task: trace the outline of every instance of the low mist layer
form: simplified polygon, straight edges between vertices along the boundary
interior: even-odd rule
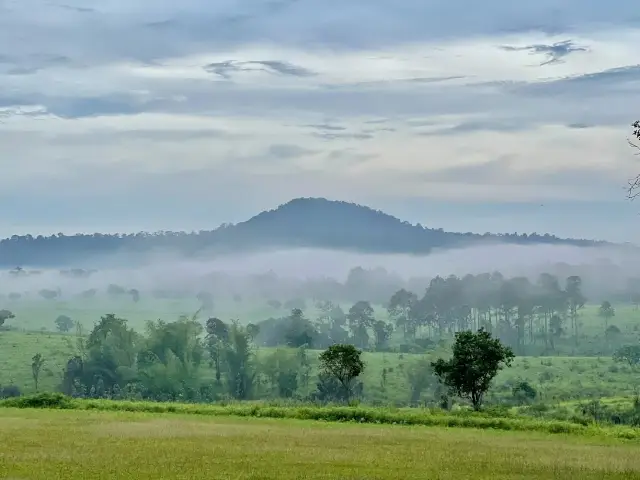
[[[108,267],[112,265],[127,265],[126,257],[111,256],[107,262],[103,257],[98,264],[107,267],[89,271],[40,270],[4,271],[0,277],[0,289],[6,294],[10,292],[37,292],[43,289],[58,290],[61,298],[91,289],[102,291],[115,284],[127,289],[150,291],[161,289],[177,291],[189,296],[203,290],[221,295],[239,293],[252,295],[290,297],[296,295],[304,282],[329,281],[347,283],[357,267],[372,272],[368,279],[369,283],[379,281],[395,288],[407,287],[419,290],[426,288],[430,279],[437,276],[476,274],[497,271],[508,276],[526,276],[534,280],[542,271],[562,276],[582,275],[586,290],[606,293],[624,286],[628,280],[635,277],[640,268],[640,254],[635,250],[618,247],[579,247],[575,246],[494,244],[489,245],[442,251],[423,256],[393,254],[389,255],[362,254],[339,251],[308,249],[278,250],[248,254],[232,254],[195,260],[166,252],[147,257],[143,267]]]

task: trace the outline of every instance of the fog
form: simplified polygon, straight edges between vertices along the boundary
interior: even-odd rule
[[[128,256],[124,255],[98,259],[88,264],[101,266],[90,275],[82,278],[64,276],[57,270],[27,271],[20,275],[6,271],[0,274],[0,292],[36,293],[42,289],[60,289],[62,298],[90,289],[104,290],[111,284],[117,284],[129,289],[134,288],[142,292],[163,289],[178,291],[189,295],[204,289],[215,294],[295,295],[301,284],[324,279],[332,279],[341,283],[346,282],[351,268],[360,267],[366,270],[383,269],[384,282],[420,289],[425,287],[429,279],[437,276],[476,274],[497,271],[508,277],[527,276],[533,281],[543,271],[563,277],[576,274],[583,277],[586,291],[605,294],[623,288],[628,279],[636,276],[640,266],[640,253],[636,248],[614,247],[577,247],[573,246],[493,244],[489,245],[438,251],[426,256],[369,254],[313,249],[297,249],[264,251],[247,254],[212,255],[205,258],[190,259],[166,252],[157,252],[144,258],[144,266],[126,267]]]

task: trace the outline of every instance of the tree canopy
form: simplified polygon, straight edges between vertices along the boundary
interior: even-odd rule
[[[504,366],[510,366],[514,356],[512,349],[505,346],[497,339],[493,338],[489,332],[482,329],[475,333],[471,331],[456,332],[452,358],[448,360],[439,359],[431,364],[440,381],[452,390],[459,396],[470,400],[475,410],[479,410],[482,404],[484,395],[488,390],[493,379]]]

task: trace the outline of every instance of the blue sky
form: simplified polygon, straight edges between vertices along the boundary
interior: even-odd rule
[[[637,2],[580,0],[530,2],[451,0],[349,0],[219,0],[57,1],[3,0],[0,9],[0,234],[93,231],[127,231],[213,228],[223,222],[236,222],[298,196],[321,196],[365,203],[415,223],[461,231],[538,232],[636,242],[640,231],[640,204],[626,201],[624,187],[640,166],[626,142],[632,121],[640,115],[640,15],[633,14]]]

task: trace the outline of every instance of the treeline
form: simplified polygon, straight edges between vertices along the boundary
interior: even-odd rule
[[[315,306],[321,314],[314,320],[306,318],[302,308],[294,308],[290,316],[277,319],[273,318],[258,324],[259,332],[256,338],[260,345],[273,346],[285,344],[292,346],[308,345],[321,348],[336,342],[349,342],[365,350],[385,351],[392,350],[417,353],[430,349],[440,340],[450,338],[457,331],[485,329],[495,335],[521,355],[530,353],[534,346],[536,354],[552,354],[557,351],[558,343],[570,344],[572,349],[579,349],[582,341],[586,339],[582,329],[581,312],[587,300],[582,290],[582,279],[578,276],[570,276],[562,281],[556,276],[544,273],[534,283],[524,277],[506,278],[498,272],[489,274],[441,277],[434,278],[421,296],[404,289],[397,290],[385,304],[388,315],[377,318],[372,303],[360,300],[345,312],[340,305],[327,301],[318,301]],[[615,340],[623,333],[611,322],[616,312],[610,301],[603,301],[598,313],[602,320],[601,342],[589,348],[601,349],[596,354],[609,354],[617,344]]]
[[[303,279],[280,276],[272,272],[250,275],[232,275],[222,272],[212,272],[191,278],[186,282],[174,283],[164,278],[161,286],[143,288],[134,282],[123,285],[101,281],[99,271],[79,269],[59,270],[60,281],[40,270],[16,268],[7,272],[0,298],[15,301],[34,297],[49,300],[87,300],[99,295],[107,295],[112,301],[149,299],[160,300],[192,300],[196,297],[209,314],[215,314],[215,305],[231,298],[234,303],[241,303],[245,300],[254,304],[262,303],[276,310],[298,308],[306,311],[308,302],[328,299],[336,303],[354,303],[363,299],[375,305],[385,305],[396,291],[403,289],[421,294],[430,286],[433,278],[425,276],[406,279],[383,268],[364,268],[359,266],[351,269],[343,282],[332,278],[313,278]],[[567,277],[581,277],[581,292],[593,303],[608,300],[618,303],[640,304],[640,277],[627,277],[620,266],[602,263],[595,265],[571,265],[560,263],[549,265],[546,269],[528,272],[527,276],[532,279],[544,274],[558,277],[563,287]],[[499,272],[477,275],[473,277],[507,276]],[[39,283],[31,280],[41,277]]]
[[[196,232],[165,232],[126,234],[89,234],[65,235],[61,233],[49,236],[16,235],[0,241],[0,265],[11,267],[17,264],[41,267],[71,265],[92,260],[97,256],[127,253],[129,262],[135,261],[141,254],[164,250],[189,256],[207,252],[226,253],[232,251],[248,251],[274,247],[292,248],[301,247],[384,253],[428,253],[434,248],[450,248],[473,243],[500,242],[520,244],[559,244],[585,246],[603,245],[607,242],[572,239],[563,239],[547,234],[483,234],[446,232],[441,229],[427,228],[419,224],[413,225],[380,211],[352,203],[327,200],[323,198],[297,198],[271,211],[265,211],[244,222],[236,224],[224,224],[216,229]]]
[[[492,274],[440,277],[433,278],[422,297],[405,290],[400,290],[393,295],[388,305],[389,314],[406,339],[414,339],[418,336],[441,337],[463,330],[483,328],[495,334],[519,353],[523,353],[525,345],[543,342],[546,350],[553,351],[557,340],[565,336],[571,337],[577,346],[582,338],[580,312],[587,300],[582,291],[582,279],[578,276],[570,276],[562,282],[554,275],[544,273],[533,283],[526,277],[506,278],[498,272]],[[615,310],[607,301],[602,308],[602,314],[607,320],[615,315]]]
[[[244,326],[235,321],[227,323],[215,318],[208,319],[204,326],[194,318],[183,317],[174,322],[148,322],[145,334],[141,334],[128,327],[126,320],[111,314],[102,317],[87,337],[81,330],[76,333],[78,354],[70,359],[65,366],[60,392],[76,397],[143,399],[159,401],[199,401],[246,400],[258,398],[296,398],[311,401],[342,401],[363,389],[357,385],[349,385],[348,390],[333,375],[311,375],[318,367],[317,354],[302,347],[298,349],[281,349],[257,358],[255,339],[259,328],[251,324]]]

